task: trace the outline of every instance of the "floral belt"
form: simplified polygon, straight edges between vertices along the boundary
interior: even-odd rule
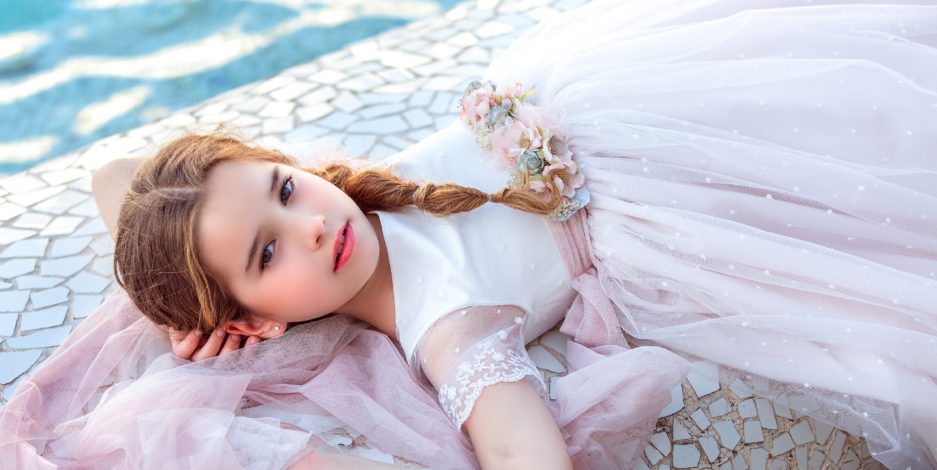
[[[474,133],[476,141],[482,149],[495,155],[499,164],[514,170],[509,184],[512,189],[522,189],[539,195],[546,201],[559,194],[561,202],[550,216],[557,221],[565,221],[590,201],[590,193],[584,185],[585,180],[573,158],[565,139],[559,135],[557,123],[545,108],[524,101],[534,94],[534,90],[524,91],[520,83],[508,86],[497,87],[491,82],[472,81],[467,88],[462,99],[460,117]]]

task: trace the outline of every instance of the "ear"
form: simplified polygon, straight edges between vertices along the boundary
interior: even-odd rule
[[[264,339],[270,339],[282,335],[285,331],[286,327],[285,323],[252,315],[248,320],[235,320],[225,323],[223,327],[224,331],[229,334],[238,334],[244,336],[257,336]]]

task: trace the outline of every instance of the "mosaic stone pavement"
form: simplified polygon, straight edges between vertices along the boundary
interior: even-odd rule
[[[82,319],[89,315],[115,285],[112,270],[112,243],[89,192],[91,172],[113,158],[146,155],[184,130],[231,122],[243,135],[268,145],[295,146],[312,142],[317,147],[341,145],[350,154],[379,158],[394,154],[455,120],[458,113],[456,102],[466,82],[481,75],[489,61],[523,31],[541,19],[578,5],[582,1],[523,0],[483,0],[462,4],[440,16],[407,25],[285,71],[273,78],[237,89],[152,124],[101,141],[0,181],[0,404],[5,403],[22,379],[43,362]],[[862,440],[741,389],[718,384],[713,364],[695,363],[690,377],[672,391],[673,401],[665,410],[637,468],[793,469],[879,468]],[[530,354],[549,379],[565,373],[565,336],[553,330],[530,345]],[[347,436],[336,435],[331,442],[360,448]],[[393,461],[393,457],[366,450],[373,459]]]

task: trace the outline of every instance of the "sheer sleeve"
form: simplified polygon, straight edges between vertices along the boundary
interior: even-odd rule
[[[541,396],[545,396],[545,386],[540,372],[528,355],[525,347],[524,328],[526,313],[517,306],[486,306],[460,309],[440,319],[427,333],[415,354],[416,363],[438,392],[438,399],[444,411],[456,427],[460,428],[470,415],[475,402],[485,388],[497,383],[527,379]]]

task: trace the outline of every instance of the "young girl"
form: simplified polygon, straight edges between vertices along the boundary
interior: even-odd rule
[[[288,157],[222,136],[192,136],[173,142],[137,171],[116,223],[115,268],[132,303],[153,322],[182,332],[173,341],[173,350],[193,363],[165,354],[165,338],[118,295],[59,351],[84,377],[54,382],[56,360],[16,395],[27,404],[29,391],[82,384],[83,394],[51,414],[73,420],[57,431],[62,443],[46,453],[68,452],[86,462],[159,462],[161,466],[303,464],[329,456],[310,451],[310,436],[344,424],[381,450],[436,467],[631,468],[687,363],[671,352],[720,364],[720,378],[866,438],[874,457],[891,468],[925,468],[937,465],[937,353],[937,226],[937,65],[937,7],[923,4],[809,5],[783,0],[751,11],[745,1],[727,1],[671,5],[599,2],[539,24],[502,54],[485,76],[497,85],[474,84],[463,99],[463,119],[391,159],[379,170],[331,166],[302,171]],[[568,335],[569,374],[556,382],[557,399],[552,401],[522,345],[560,321]],[[123,180],[135,164],[122,162],[104,169],[95,179],[103,218],[114,220]]]

